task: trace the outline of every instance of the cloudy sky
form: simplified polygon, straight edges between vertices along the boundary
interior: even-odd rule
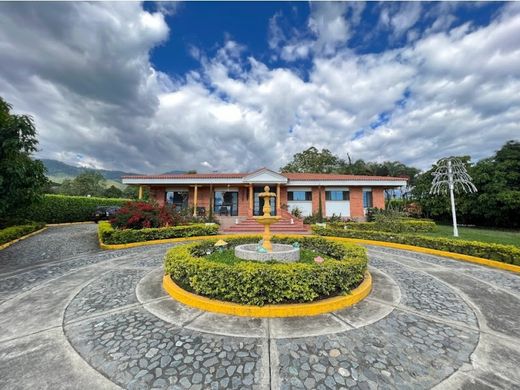
[[[278,170],[295,153],[312,146],[327,148],[338,156],[377,161],[398,160],[424,169],[445,155],[470,155],[476,160],[490,155],[509,139],[520,139],[520,3],[179,3],[80,3],[0,3],[0,96],[12,104],[16,112],[32,114],[36,122],[40,144],[39,157],[52,158],[76,165],[151,173],[179,169],[206,171],[248,171],[264,165]]]

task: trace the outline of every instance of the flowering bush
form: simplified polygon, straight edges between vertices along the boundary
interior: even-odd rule
[[[151,228],[168,227],[195,223],[214,222],[212,218],[204,217],[193,217],[193,209],[179,209],[169,205],[165,205],[161,206],[147,202],[128,202],[121,207],[116,213],[110,223],[114,228],[125,229],[136,229]]]
[[[168,221],[166,217],[167,213],[160,207],[146,202],[128,202],[121,207],[115,214],[113,219],[110,221],[113,227],[125,229],[157,228],[165,225]]]

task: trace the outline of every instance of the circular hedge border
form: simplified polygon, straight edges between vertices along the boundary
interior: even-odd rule
[[[215,239],[175,247],[169,250],[165,259],[165,272],[180,287],[190,292],[209,298],[241,304],[260,306],[283,303],[285,304],[310,302],[348,293],[362,282],[367,268],[367,257],[365,249],[355,244],[340,243],[320,237],[282,238],[274,236],[272,242],[290,244],[297,240],[302,248],[312,250],[318,255],[326,256],[326,260],[321,264],[298,263],[264,263],[246,260],[232,265],[209,260],[204,257],[214,250]],[[241,244],[257,242],[261,237],[231,237],[227,239],[229,249]]]

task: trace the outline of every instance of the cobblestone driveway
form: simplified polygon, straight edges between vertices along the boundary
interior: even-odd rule
[[[514,274],[434,256],[378,247],[369,247],[370,266],[375,288],[368,298],[354,307],[330,314],[305,318],[273,319],[242,318],[205,313],[179,304],[165,295],[160,286],[162,258],[169,245],[114,251],[99,251],[96,241],[96,225],[89,224],[50,228],[40,234],[0,251],[0,389],[48,388],[53,389],[167,388],[176,389],[301,389],[377,389],[520,388],[520,331],[518,325],[520,314],[520,277]]]

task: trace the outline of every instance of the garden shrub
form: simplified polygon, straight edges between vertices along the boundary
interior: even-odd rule
[[[212,222],[211,218],[200,216],[193,216],[193,208],[179,209],[166,204],[161,206],[156,203],[144,202],[128,202],[119,209],[111,220],[111,223],[114,227],[122,229],[131,229],[154,228],[191,224],[195,223]]]
[[[219,225],[213,224],[196,224],[156,228],[130,229],[115,229],[106,221],[99,222],[98,233],[101,242],[108,244],[122,244],[155,240],[175,238],[199,236],[216,235],[219,229]]]
[[[26,225],[14,226],[8,227],[0,230],[0,245],[7,243],[11,241],[38,230],[42,229],[45,225],[44,223],[32,223]]]
[[[316,255],[326,255],[327,259],[322,264],[296,263],[265,263],[245,260],[234,264],[227,264],[212,261],[202,257],[213,252],[216,240],[207,240],[203,242],[175,247],[168,251],[165,261],[165,271],[181,287],[207,297],[243,304],[262,306],[266,304],[308,302],[318,299],[347,293],[362,282],[367,266],[367,258],[365,249],[356,245],[337,243],[318,237],[297,238],[302,248],[316,251]],[[227,239],[229,249],[240,244],[256,242],[262,237],[235,237]],[[295,239],[274,236],[272,241],[278,243],[293,243]]]
[[[93,214],[97,206],[121,206],[129,201],[128,199],[103,198],[93,197],[72,196],[60,195],[52,195],[48,194],[43,196],[41,201],[31,205],[19,212],[18,217],[35,221],[39,221],[49,223],[60,223],[89,221],[93,220]]]
[[[389,232],[349,229],[339,229],[331,227],[326,227],[312,226],[313,233],[323,236],[329,236],[384,241],[417,246],[467,255],[490,259],[510,264],[520,265],[520,248],[510,245],[497,244],[453,239],[423,236],[414,234],[394,234]]]
[[[367,231],[382,231],[396,233],[407,232],[405,233],[426,232],[431,232],[436,230],[436,225],[433,221],[425,219],[421,219],[403,218],[397,219],[382,217],[376,217],[376,221],[372,222],[337,222],[329,223],[330,227],[338,229],[349,229]]]

